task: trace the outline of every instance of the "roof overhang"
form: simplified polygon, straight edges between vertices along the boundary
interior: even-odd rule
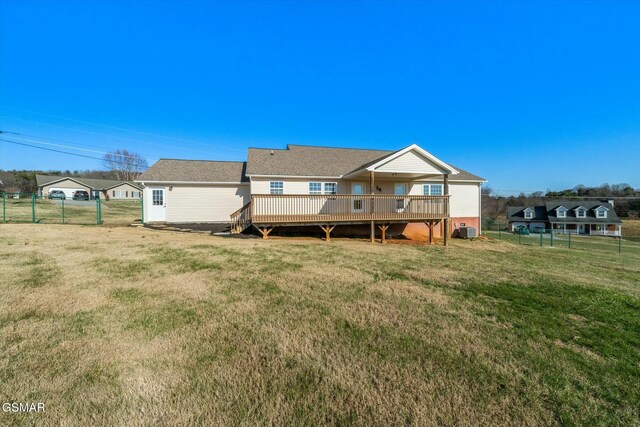
[[[39,187],[47,186],[53,184],[66,180],[70,180],[76,183],[92,189],[93,189],[93,187],[76,179],[69,177],[62,177],[62,178],[44,183],[39,185]]]
[[[291,175],[276,175],[254,174],[246,174],[247,177],[251,178],[255,177],[256,178],[295,178],[306,179],[310,178],[325,179],[340,179],[344,176],[313,176]]]
[[[123,185],[129,185],[133,187],[138,189],[142,189],[142,188],[134,183],[137,181],[132,182],[128,182],[124,181],[119,183],[108,187],[103,188],[99,189],[102,191],[106,191],[112,188],[114,188]]]
[[[176,184],[183,184],[208,185],[206,184],[213,185],[250,185],[250,182],[226,182],[204,181],[169,181],[147,180],[135,180],[134,182],[142,184],[143,186],[147,184],[169,184],[167,185]]]
[[[361,168],[343,176],[343,178],[348,178],[357,176],[367,172],[376,172],[380,167],[409,152],[414,151],[445,171],[441,174],[455,175],[459,172],[449,165],[439,159],[416,144],[411,145],[393,153],[366,167]],[[415,175],[424,176],[426,175],[424,171],[399,170],[395,171],[385,170],[384,174],[393,174],[407,176]]]

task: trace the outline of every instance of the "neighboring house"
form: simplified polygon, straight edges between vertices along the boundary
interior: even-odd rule
[[[616,236],[621,236],[621,221],[617,216],[613,208],[613,201],[604,202],[598,201],[555,201],[547,202],[543,205],[526,207],[522,206],[507,208],[507,217],[509,225],[509,230],[513,231],[518,226],[525,226],[534,232],[547,229],[553,229],[554,233],[561,233]]]
[[[75,177],[48,175],[36,175],[36,180],[38,187],[38,194],[46,198],[52,190],[59,190],[64,192],[67,198],[72,198],[74,193],[81,190],[87,191],[93,198],[97,197],[115,200],[139,199],[142,195],[142,187],[135,183],[116,180],[110,180]]]
[[[249,148],[247,162],[234,162],[160,159],[136,180],[144,187],[144,222],[193,223],[231,223],[232,232],[239,232],[253,224],[266,237],[275,226],[320,226],[327,234],[327,239],[335,226],[366,229],[372,236],[376,226],[381,230],[383,238],[388,227],[427,231],[430,238],[443,236],[447,238],[463,226],[476,227],[480,233],[480,186],[484,179],[446,163],[415,144],[398,151],[335,148],[295,145],[288,145],[286,149]]]

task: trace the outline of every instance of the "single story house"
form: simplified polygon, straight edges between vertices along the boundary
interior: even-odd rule
[[[38,194],[43,197],[47,197],[51,191],[58,190],[63,191],[66,197],[71,199],[76,191],[87,191],[92,198],[98,198],[117,200],[127,200],[138,199],[142,197],[142,187],[135,183],[117,180],[110,180],[75,177],[51,175],[36,175],[36,180],[38,187]]]
[[[373,237],[378,228],[384,240],[388,227],[402,228],[405,233],[426,232],[429,238],[442,237],[446,240],[464,226],[480,228],[481,203],[480,188],[485,179],[446,163],[415,144],[396,151],[288,145],[286,149],[249,148],[246,162],[161,159],[135,180],[144,188],[144,221],[175,223],[230,223],[232,232],[237,233],[253,225],[266,238],[274,227],[320,226],[328,239],[336,226],[350,229],[363,228]]]
[[[353,232],[358,226],[366,225],[373,239],[376,225],[384,238],[387,228],[401,226],[409,235],[426,231],[429,238],[442,237],[446,239],[461,227],[470,226],[480,229],[480,186],[484,179],[446,163],[415,144],[397,151],[353,149],[290,145],[285,149],[249,148],[247,162],[233,162],[163,159],[154,164],[135,181],[144,187],[144,221],[176,223],[230,223],[232,232],[240,232],[253,225],[266,237],[274,227],[321,226],[328,238],[336,225]]]
[[[507,215],[509,230],[513,231],[517,226],[527,226],[530,231],[537,232],[547,229],[551,229],[556,233],[562,233],[594,235],[621,236],[621,226],[622,222],[617,216],[613,207],[613,201],[557,201],[547,202],[543,205],[533,206],[519,206],[507,208]]]

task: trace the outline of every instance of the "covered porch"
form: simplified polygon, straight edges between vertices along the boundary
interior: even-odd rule
[[[455,170],[418,147],[411,146],[370,165],[366,165],[341,177],[333,192],[318,194],[252,194],[250,203],[232,215],[232,232],[239,232],[252,224],[266,239],[275,226],[319,226],[326,234],[326,240],[331,240],[331,233],[337,225],[356,224],[369,224],[371,241],[375,241],[376,229],[380,230],[381,242],[386,241],[386,229],[393,223],[425,223],[430,232],[430,243],[433,243],[433,228],[439,224],[443,227],[444,244],[448,244],[450,224],[449,174],[457,174]]]

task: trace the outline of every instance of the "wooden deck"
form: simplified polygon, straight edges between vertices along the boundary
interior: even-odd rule
[[[449,215],[449,196],[395,195],[355,195],[351,194],[325,195],[276,195],[252,195],[250,202],[231,215],[232,232],[239,233],[253,224],[260,230],[264,237],[268,236],[269,230],[276,226],[305,225],[319,225],[327,232],[327,238],[335,225],[346,224],[372,224],[380,225],[402,222],[424,222],[432,226],[437,222],[448,219]]]

